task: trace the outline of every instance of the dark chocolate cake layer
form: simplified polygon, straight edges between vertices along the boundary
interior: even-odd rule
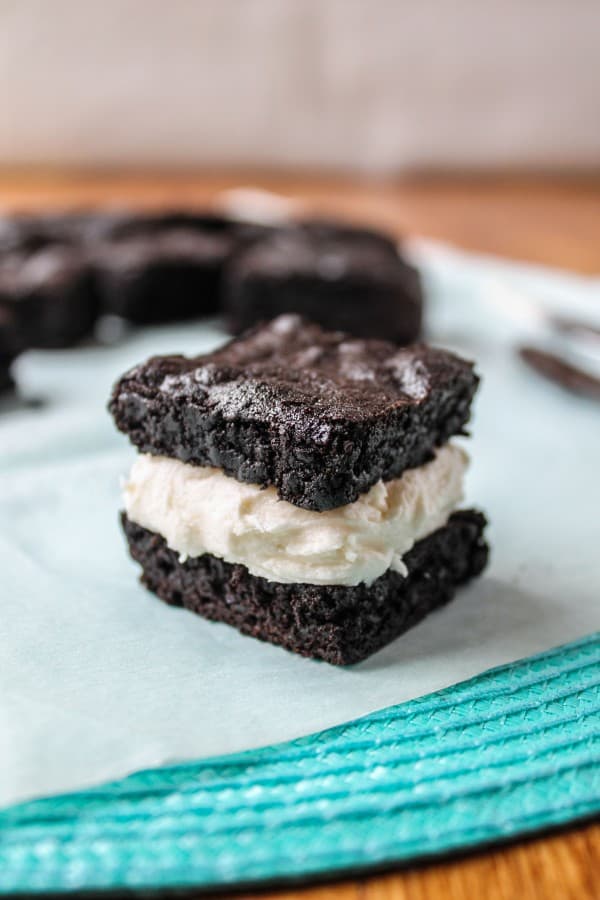
[[[339,332],[326,332],[296,316],[282,316],[209,354],[193,358],[178,356],[154,357],[127,373],[115,386],[109,406],[117,425],[142,452],[173,457],[192,464],[218,467],[239,480],[276,487],[281,498],[301,507],[320,511],[351,503],[380,479],[389,480],[431,459],[434,449],[465,428],[478,379],[471,364],[448,352],[421,345],[400,348],[391,342],[358,340]]]
[[[132,557],[143,567],[142,582],[167,603],[184,607],[207,618],[227,623],[245,634],[286,648],[301,655],[321,659],[336,665],[345,665],[361,661],[396,638],[431,612],[451,600],[457,586],[480,574],[487,562],[488,548],[483,536],[486,519],[480,512],[467,510],[454,513],[445,526],[417,543],[405,558],[408,576],[389,571],[369,586],[362,584],[354,587],[275,583],[251,574],[243,565],[231,565],[209,554],[180,563],[178,554],[168,548],[163,538],[133,523],[123,513],[122,521]]]

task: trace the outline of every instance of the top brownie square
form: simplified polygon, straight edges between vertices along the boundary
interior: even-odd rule
[[[384,341],[354,339],[341,332],[327,332],[295,315],[285,315],[250,331],[211,354],[190,358],[179,356],[154,357],[125,374],[115,386],[109,407],[118,426],[142,452],[174,457],[191,464],[219,467],[238,480],[276,487],[280,497],[300,507],[320,511],[351,503],[380,479],[389,480],[431,459],[434,448],[463,431],[478,382],[472,364],[448,352],[419,344],[402,348]]]

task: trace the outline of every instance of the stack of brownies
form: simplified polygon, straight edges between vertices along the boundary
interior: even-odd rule
[[[215,352],[194,358],[168,356],[152,358],[124,375],[116,385],[109,405],[118,428],[127,434],[139,452],[124,490],[123,524],[131,554],[142,565],[144,584],[165,601],[231,625],[246,634],[334,664],[358,663],[451,598],[457,586],[480,573],[488,560],[482,513],[460,509],[467,456],[450,438],[463,434],[478,381],[471,364],[447,352],[418,344],[405,347],[386,341],[356,338],[338,331],[327,331],[295,315],[284,315],[243,334]]]

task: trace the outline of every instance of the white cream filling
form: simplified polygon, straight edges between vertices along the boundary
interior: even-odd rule
[[[231,563],[242,563],[253,574],[276,582],[347,585],[370,584],[389,569],[406,574],[403,557],[416,542],[442,526],[463,497],[463,479],[469,458],[458,446],[448,444],[438,450],[432,462],[405,472],[399,479],[377,483],[353,503],[324,512],[305,510],[279,499],[275,488],[239,482],[216,468],[192,466],[171,458],[140,454],[123,489],[127,516],[134,522],[162,536],[170,547],[183,559],[208,553]]]

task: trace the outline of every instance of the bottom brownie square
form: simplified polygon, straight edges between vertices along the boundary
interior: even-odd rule
[[[244,566],[231,564],[209,554],[181,562],[176,552],[168,548],[163,538],[135,524],[122,513],[122,522],[132,556],[143,568],[142,583],[169,604],[183,606],[207,618],[232,625],[244,634],[281,646],[296,653],[338,665],[346,665],[361,661],[394,639],[434,610],[451,600],[457,586],[478,575],[486,565],[489,549],[483,537],[486,519],[474,509],[455,512],[445,526],[417,543],[404,559],[408,572],[407,577],[390,570],[370,585],[345,586],[277,583],[251,574]]]

